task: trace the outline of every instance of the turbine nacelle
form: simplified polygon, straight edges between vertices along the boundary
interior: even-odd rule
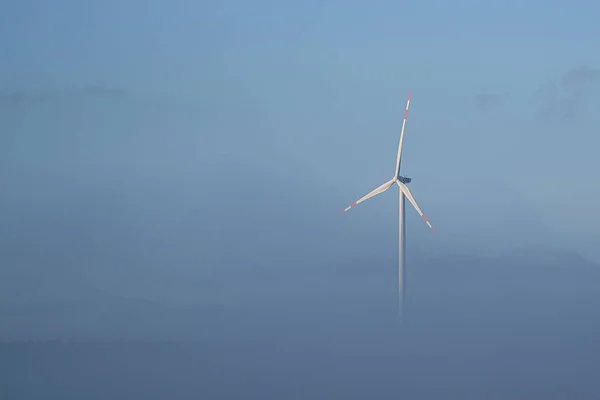
[[[411,178],[407,177],[405,177],[398,175],[397,180],[398,181],[402,183],[407,184],[411,182],[412,180]]]

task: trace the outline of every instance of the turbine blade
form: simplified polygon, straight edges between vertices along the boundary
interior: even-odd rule
[[[397,177],[399,173],[401,160],[401,157],[403,142],[405,127],[407,119],[410,102],[410,91],[408,94],[408,98],[404,115],[401,131],[398,149],[396,166],[395,175],[393,175]]]
[[[419,214],[426,224],[430,227],[433,232],[435,230],[434,229],[431,224],[425,216],[416,202],[410,191],[406,185],[398,181],[396,181],[396,182],[400,188],[400,189]]]
[[[370,198],[382,193],[389,189],[393,184],[394,183],[394,179],[392,179],[367,194],[363,197],[352,204],[339,213],[343,213],[347,211],[351,208]]]

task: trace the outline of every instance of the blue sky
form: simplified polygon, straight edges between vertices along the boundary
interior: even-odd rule
[[[461,242],[468,249],[473,240],[497,229],[509,214],[523,222],[510,225],[524,242],[538,231],[530,229],[531,224],[543,225],[552,237],[600,262],[595,243],[600,240],[597,177],[600,116],[594,112],[599,103],[600,29],[597,23],[598,2],[518,1],[491,2],[461,1],[398,2],[312,1],[289,3],[270,1],[241,2],[145,1],[16,1],[3,3],[0,15],[0,78],[2,132],[13,132],[10,140],[3,138],[7,166],[38,163],[44,154],[31,148],[42,143],[55,149],[50,162],[56,164],[76,136],[87,117],[75,108],[65,113],[75,119],[50,125],[71,134],[65,139],[39,133],[53,114],[57,95],[87,87],[124,91],[130,102],[112,109],[102,123],[89,129],[87,156],[73,157],[90,168],[100,162],[107,174],[117,165],[155,173],[166,166],[180,174],[196,174],[207,179],[222,165],[254,166],[267,175],[281,174],[280,162],[293,163],[308,196],[322,196],[315,188],[330,187],[324,207],[342,208],[391,177],[406,94],[410,89],[413,98],[406,135],[403,171],[413,178],[412,192],[440,234],[436,241]],[[395,195],[388,195],[363,208],[360,224],[393,224]],[[408,222],[417,239],[429,240],[415,213]],[[13,111],[14,92],[25,98],[25,108]],[[132,139],[122,148],[122,140],[135,129],[141,142]],[[91,148],[113,150],[111,162]],[[37,104],[32,100],[45,95],[51,101]],[[159,146],[168,156],[156,157]],[[147,149],[132,156],[130,149]]]

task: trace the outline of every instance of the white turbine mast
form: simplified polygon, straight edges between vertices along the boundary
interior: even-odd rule
[[[343,213],[366,200],[384,192],[396,183],[399,188],[399,231],[398,276],[398,291],[400,312],[402,312],[405,283],[405,221],[405,197],[410,202],[427,225],[433,230],[432,226],[419,207],[407,186],[407,184],[411,182],[411,178],[401,176],[400,171],[401,159],[405,128],[410,104],[410,92],[409,92],[400,135],[395,172],[393,178],[367,194],[340,212]]]

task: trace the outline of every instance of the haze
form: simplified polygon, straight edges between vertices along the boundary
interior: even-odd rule
[[[296,4],[261,1],[84,2],[6,1],[0,12],[0,396],[4,399],[199,399],[398,399],[507,399],[598,398],[600,390],[596,372],[600,361],[600,286],[598,149],[600,60],[597,3],[548,1],[488,3],[465,1],[398,2],[308,1]],[[392,176],[407,91],[413,92],[403,151],[403,173],[413,179],[410,189],[437,231],[434,235],[407,206],[407,295],[403,322],[398,320],[396,291],[397,195],[385,192],[341,216],[337,212]]]

